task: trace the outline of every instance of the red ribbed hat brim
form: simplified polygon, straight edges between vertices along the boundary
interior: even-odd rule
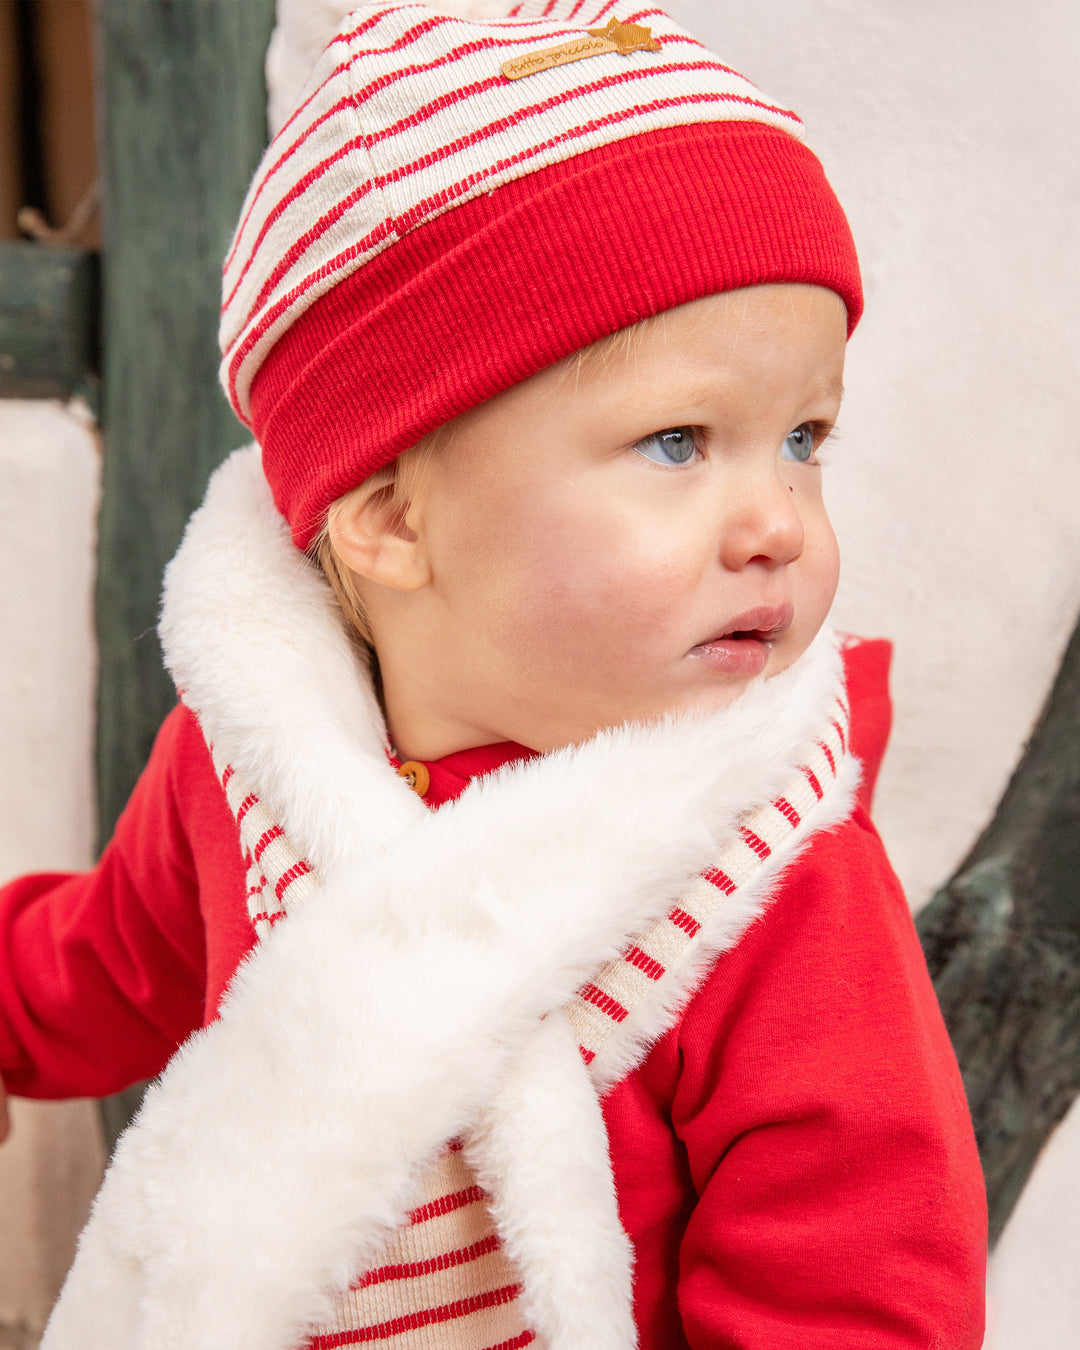
[[[512,181],[414,228],[311,305],[269,353],[252,386],[252,426],[262,447],[266,476],[299,548],[306,548],[321,528],[330,503],[437,427],[576,350],[635,322],[694,299],[751,285],[784,282],[816,284],[837,291],[847,307],[849,334],[862,312],[862,295],[855,249],[846,219],[813,152],[785,132],[754,122],[713,122],[664,129],[617,141]]]

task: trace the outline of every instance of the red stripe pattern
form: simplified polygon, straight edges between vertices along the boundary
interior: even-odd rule
[[[498,1249],[500,1243],[497,1235],[493,1233],[470,1246],[423,1260],[401,1264],[384,1266],[371,1270],[356,1283],[356,1289],[392,1280],[408,1279],[443,1269],[448,1269],[464,1264]]]
[[[259,795],[249,789],[232,765],[220,761],[216,749],[210,747],[218,777],[238,827],[242,852],[247,871],[245,881],[247,906],[250,919],[258,937],[263,938],[290,912],[318,889],[318,879],[309,863],[299,856]]]
[[[498,1308],[514,1302],[520,1293],[520,1286],[511,1285],[499,1289],[394,1318],[375,1325],[315,1336],[308,1343],[315,1350],[327,1350],[331,1347],[365,1344],[399,1337],[404,1333],[465,1318],[478,1312]],[[516,1342],[529,1344],[517,1337]]]
[[[626,958],[630,963],[645,973],[647,977],[653,980],[659,980],[665,972],[660,962],[649,956],[635,945],[627,950]]]
[[[414,1209],[407,1224],[393,1236],[378,1265],[364,1274],[342,1298],[332,1321],[319,1328],[308,1343],[309,1350],[327,1350],[331,1347],[387,1343],[405,1350],[496,1350],[500,1347],[531,1345],[536,1336],[524,1323],[519,1302],[520,1276],[507,1258],[495,1229],[486,1192],[476,1183],[462,1148],[448,1147],[424,1180],[426,1200]]]
[[[704,873],[698,884],[647,933],[637,937],[620,958],[610,963],[577,993],[566,1011],[577,1035],[583,1060],[597,1074],[603,1075],[604,1061],[597,1058],[620,1028],[632,1023],[632,1013],[652,987],[659,990],[689,956],[708,929],[709,919],[723,911],[724,903],[752,880],[777,849],[794,839],[838,775],[846,755],[848,716],[845,703],[838,698],[821,739],[812,745],[785,793],[745,818],[715,867]]]
[[[727,895],[733,894],[737,888],[735,882],[719,868],[713,868],[704,873],[704,878]]]
[[[700,922],[680,907],[676,906],[670,913],[669,919],[672,924],[692,938],[696,936],[700,930],[701,926]]]
[[[741,832],[747,844],[757,856],[764,860],[770,856],[772,851],[769,845],[749,827],[743,826]]]
[[[310,874],[311,868],[302,858],[284,872],[275,885],[275,897],[279,902],[288,888],[299,879]]]
[[[252,856],[254,861],[258,861],[261,857],[266,848],[274,839],[282,836],[283,830],[279,825],[275,825],[268,830],[264,832],[256,844]]]
[[[477,1185],[471,1185],[459,1191],[440,1195],[437,1199],[415,1209],[410,1216],[410,1223],[417,1224],[452,1212],[483,1200],[485,1192]],[[450,1151],[460,1151],[449,1145]]]
[[[223,380],[240,416],[248,421],[250,383],[272,344],[316,299],[408,231],[458,203],[486,193],[526,171],[542,168],[631,135],[694,122],[747,119],[801,135],[800,121],[714,57],[659,9],[559,0],[541,17],[536,4],[522,6],[526,18],[494,23],[431,15],[409,4],[369,5],[356,15],[325,52],[312,78],[313,91],[285,124],[264,156],[248,194],[225,266],[222,320]],[[601,55],[519,80],[508,80],[499,68],[506,58],[551,46],[605,21],[614,12],[622,22],[649,25],[662,51]]]
[[[624,1021],[628,1014],[627,1010],[615,999],[590,983],[586,983],[580,990],[578,996],[598,1009],[613,1021],[617,1023]]]

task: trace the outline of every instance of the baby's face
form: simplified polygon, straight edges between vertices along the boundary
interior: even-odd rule
[[[408,518],[422,537],[433,577],[425,617],[425,658],[401,710],[422,701],[427,725],[444,729],[438,751],[509,738],[543,751],[581,740],[603,727],[682,710],[722,708],[756,676],[778,674],[803,654],[826,617],[838,579],[838,548],[824,508],[816,450],[838,416],[846,335],[845,309],[836,294],[818,287],[776,284],[712,297],[672,310],[605,354],[550,368],[461,418],[453,442],[435,458]],[[386,689],[392,728],[396,698]]]

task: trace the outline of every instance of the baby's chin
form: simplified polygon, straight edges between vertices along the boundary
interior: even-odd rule
[[[652,720],[684,714],[706,714],[720,712],[732,706],[749,690],[787,671],[804,656],[811,643],[789,644],[769,653],[762,670],[755,673],[729,675],[714,679],[707,679],[695,690],[671,701],[657,711]]]
[[[565,709],[547,709],[537,718],[528,718],[528,725],[500,727],[500,735],[488,737],[518,742],[542,754],[584,744],[601,733],[635,725],[650,726],[684,716],[699,716],[719,713],[735,704],[746,691],[790,669],[804,654],[810,643],[777,644],[759,670],[757,662],[748,662],[746,671],[724,669],[722,664],[690,657],[689,679],[685,666],[673,678],[670,690],[654,690],[651,696],[629,693],[626,698],[606,707],[594,705],[589,711],[569,718]]]

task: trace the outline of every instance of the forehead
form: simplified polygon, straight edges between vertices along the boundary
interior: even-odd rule
[[[815,396],[840,399],[847,332],[846,309],[838,294],[821,287],[793,283],[746,288],[701,299],[654,316],[592,344],[515,388],[523,403],[537,399],[569,402],[581,397],[603,398],[606,391],[658,396],[671,392],[691,399],[722,396],[728,383],[759,386],[763,394],[782,385]]]
[[[567,357],[560,365],[569,370],[588,371],[608,368],[619,358],[631,358],[638,352],[693,345],[705,337],[726,336],[732,345],[745,333],[764,328],[775,329],[778,323],[794,321],[806,323],[829,310],[846,322],[846,309],[840,296],[824,287],[787,283],[742,288],[702,298],[660,313],[614,333]]]

